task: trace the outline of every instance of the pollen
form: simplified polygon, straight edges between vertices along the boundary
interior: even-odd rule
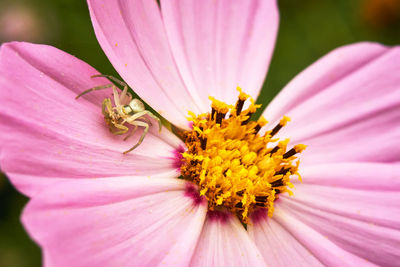
[[[209,210],[227,210],[235,214],[244,223],[248,223],[248,216],[257,209],[267,209],[269,217],[273,215],[275,200],[279,198],[279,194],[286,193],[292,195],[293,184],[289,180],[294,175],[301,179],[298,172],[299,162],[296,155],[304,150],[307,146],[299,144],[289,149],[287,147],[290,139],[280,140],[274,136],[290,121],[289,117],[284,116],[275,127],[260,134],[260,129],[268,123],[264,116],[256,121],[250,119],[261,105],[257,105],[251,97],[238,88],[239,96],[235,105],[229,105],[211,97],[211,112],[198,115],[189,112],[189,119],[193,124],[192,130],[183,133],[187,151],[182,154],[183,160],[181,172],[183,178],[194,183],[198,186],[199,193],[207,199]],[[243,110],[245,103],[248,99],[250,102],[247,108]]]

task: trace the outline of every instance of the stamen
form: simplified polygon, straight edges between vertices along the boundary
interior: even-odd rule
[[[254,133],[257,134],[262,127],[261,125],[256,125],[254,128]]]
[[[245,191],[246,190],[242,190],[235,193],[239,196],[243,196],[243,194]]]
[[[242,202],[240,202],[236,204],[235,207],[240,209],[244,207],[243,206]]]
[[[232,106],[228,105],[223,102],[216,99],[212,97],[209,97],[209,98],[212,102],[212,109],[214,109],[217,113],[221,113],[226,114]]]
[[[262,117],[258,120],[258,124],[254,127],[254,134],[256,135],[262,127],[266,125],[268,121],[263,117]]]
[[[249,97],[250,96],[244,93],[243,93],[240,87],[237,87],[237,92],[238,90],[240,94],[239,95],[238,100],[235,107],[236,111],[236,116],[239,116],[240,112],[241,113],[243,106],[245,102]]]
[[[277,187],[282,186],[284,185],[282,177],[281,179],[279,179],[271,183],[272,188],[273,187]]]
[[[288,144],[290,140],[288,139],[284,139],[286,140],[281,141],[269,152],[271,155],[279,151],[279,149],[286,150],[287,144]]]
[[[293,147],[292,149],[287,152],[284,154],[283,153],[283,158],[286,159],[294,155],[295,153],[296,155],[296,149],[295,151]]]
[[[213,107],[212,109],[211,116],[210,120],[214,120],[214,118],[216,111]]]
[[[272,137],[279,132],[279,130],[287,124],[290,120],[290,118],[286,116],[284,116],[280,121],[278,125],[276,125],[270,133],[271,138]]]
[[[243,106],[245,102],[245,100],[243,100],[239,99],[236,104],[235,108],[236,110],[236,114],[237,116],[241,113]]]
[[[257,202],[266,202],[266,201],[268,197],[266,196],[256,196],[255,199]]]
[[[289,117],[283,117],[277,126],[262,137],[258,133],[268,122],[262,117],[257,121],[252,121],[251,117],[261,105],[256,104],[251,97],[248,109],[243,110],[245,102],[250,97],[237,88],[240,93],[235,107],[226,104],[211,97],[212,105],[211,113],[197,115],[190,113],[190,119],[193,123],[193,129],[184,133],[185,144],[188,149],[183,155],[183,163],[181,167],[181,173],[183,178],[197,185],[200,196],[204,196],[207,200],[209,211],[229,211],[237,215],[243,223],[248,223],[248,215],[261,208],[268,209],[268,215],[272,216],[274,210],[273,205],[279,194],[285,192],[292,194],[289,188],[293,187],[289,179],[292,174],[298,175],[298,163],[293,155],[304,150],[305,145],[295,145],[292,150],[286,151],[288,139],[279,142],[271,150],[269,142],[277,142],[270,139],[289,121]],[[229,113],[229,118],[225,117]]]
[[[284,159],[288,158],[296,154],[297,153],[301,153],[306,147],[303,145],[296,145],[295,147],[286,152],[283,156]]]
[[[254,114],[250,112],[247,114],[245,115],[249,117],[244,121],[240,124],[242,125],[246,125],[250,120],[252,118],[250,117]]]
[[[296,152],[294,148],[292,148],[292,149],[286,152],[283,156],[284,159],[285,157],[285,159],[290,157],[296,154]]]
[[[273,154],[278,151],[279,147],[280,146],[275,146],[270,152],[270,154]]]
[[[207,138],[200,138],[201,146],[202,149],[205,150],[206,150],[207,142]]]
[[[224,119],[226,114],[222,113],[217,113],[216,123],[219,124],[221,124],[222,120],[223,119]]]
[[[290,167],[289,169],[287,168],[282,168],[281,170],[275,173],[275,175],[285,175],[290,171]]]

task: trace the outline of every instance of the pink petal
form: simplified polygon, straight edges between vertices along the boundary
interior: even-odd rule
[[[254,241],[262,254],[267,265],[276,267],[283,266],[302,266],[306,267],[311,266],[324,266],[308,249],[274,219],[266,219],[266,215],[262,222],[255,222],[248,225],[248,230],[250,238]]]
[[[255,98],[259,92],[266,74],[274,47],[279,20],[279,16],[276,1],[250,0],[235,1],[195,0],[167,0],[160,3],[166,30],[177,65],[187,86],[196,90],[199,94],[203,103],[209,103],[207,97],[211,95],[229,103],[235,103],[237,96],[236,86],[240,86]]]
[[[384,191],[377,189],[364,190],[343,188],[339,187],[311,185],[301,184],[303,185],[296,185],[295,195],[292,197],[282,196],[287,201],[298,203],[315,208],[319,211],[323,210],[329,212],[337,214],[355,219],[390,227],[400,230],[400,198],[399,189],[392,191]],[[393,203],[388,206],[387,203]]]
[[[275,120],[284,113],[292,118],[292,122],[280,132],[280,136],[291,137],[293,143],[306,143],[308,147],[303,157],[303,164],[352,161],[388,162],[398,160],[400,156],[400,146],[394,146],[400,138],[400,48],[386,48],[376,44],[363,43],[338,49],[314,64],[291,82],[266,110],[263,116],[270,116]],[[300,94],[295,92],[305,92]]]
[[[303,173],[304,184],[296,184],[294,197],[283,196],[279,206],[296,218],[320,233],[342,248],[369,261],[382,266],[394,266],[400,259],[400,252],[399,248],[400,242],[400,185],[398,181],[400,177],[400,163],[391,164],[367,163],[350,163],[315,165],[304,168]]]
[[[159,8],[156,1],[139,0],[129,1],[98,1],[88,0],[92,20],[95,32],[99,42],[112,64],[127,83],[131,85],[134,91],[139,95],[151,106],[170,121],[182,127],[187,127],[187,121],[185,117],[188,110],[198,113],[204,112],[208,107],[199,105],[197,92],[187,89],[176,67],[164,29],[164,27]]]
[[[91,79],[90,76],[98,72],[85,63],[59,50],[48,46],[23,43],[10,43],[2,46],[0,57],[0,97],[2,104],[0,108],[0,128],[1,168],[21,191],[30,196],[47,184],[54,182],[59,178],[105,177],[136,174],[162,174],[167,177],[173,176],[174,150],[179,147],[180,141],[165,129],[160,133],[149,133],[142,144],[131,153],[123,156],[122,152],[133,146],[141,133],[140,130],[126,142],[109,132],[101,112],[101,103],[104,98],[110,96],[110,91],[105,90],[94,92],[75,101],[75,96],[84,90],[108,82],[103,79]]]
[[[364,67],[378,58],[389,49],[379,44],[371,43],[357,43],[335,49],[311,65],[295,77],[277,96],[266,108],[265,113],[270,119],[279,119],[299,104],[320,93],[341,80],[354,73],[360,70]]]
[[[332,187],[368,190],[392,191],[396,191],[400,190],[400,163],[391,163],[350,162],[346,163],[339,163],[319,164],[300,167],[301,174],[303,177],[303,182],[306,184],[313,184]],[[298,180],[293,180],[295,185],[299,184]]]
[[[283,209],[281,205],[275,210],[272,222],[267,218],[260,220],[249,226],[249,231],[250,235],[255,241],[260,250],[264,250],[264,257],[267,257],[267,251],[274,253],[266,263],[275,263],[271,266],[293,266],[289,264],[294,261],[296,266],[302,264],[306,266],[376,266],[353,254],[348,252],[337,245],[317,231],[292,216],[291,211]],[[273,243],[274,237],[279,240],[279,249],[274,247],[276,243]],[[270,233],[279,234],[279,236],[270,237]],[[293,251],[293,246],[300,250]],[[337,233],[340,234],[340,229]]]
[[[52,186],[30,201],[24,212],[23,221],[30,234],[48,254],[54,266],[156,266],[164,264],[168,266],[186,266],[190,261],[202,228],[205,219],[206,209],[204,205],[197,205],[189,198],[185,196],[186,182],[177,179],[173,180],[141,177],[116,177],[112,179],[87,179],[62,182]]]
[[[400,185],[399,181],[400,175],[400,162],[390,164],[374,163],[356,163],[336,163],[307,166],[301,170],[304,184],[296,183],[293,198],[283,195],[276,207],[283,208],[295,218],[321,234],[338,246],[359,257],[382,266],[392,266],[400,260],[400,253],[399,249],[400,241]]]
[[[48,252],[42,250],[42,255],[43,267],[56,267],[56,266],[53,262]]]
[[[294,199],[286,199],[280,203],[280,207],[284,208],[287,213],[290,213],[294,220],[300,221],[317,232],[326,239],[348,252],[363,259],[380,266],[396,266],[400,259],[400,253],[399,248],[400,242],[399,219],[399,193],[365,192],[364,196],[363,194],[354,190],[333,190],[332,194],[326,193],[331,190],[319,187],[305,190],[300,197],[300,189],[296,191],[296,195]],[[311,196],[312,199],[309,204],[303,194],[312,194],[316,194]],[[330,204],[327,202],[337,203],[337,205]],[[321,192],[318,196],[317,192]]]
[[[265,266],[265,264],[260,253],[253,242],[249,238],[247,232],[237,218],[224,213],[224,216],[208,216],[196,248],[195,254],[193,256],[190,266],[239,266]]]

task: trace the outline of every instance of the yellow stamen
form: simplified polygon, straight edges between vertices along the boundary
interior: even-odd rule
[[[287,122],[290,122],[291,119],[289,117],[285,116],[280,120],[280,123],[278,123],[282,126],[286,126]]]
[[[294,188],[290,180],[290,175],[296,175],[301,179],[298,172],[299,162],[294,155],[303,151],[307,146],[300,144],[287,151],[288,139],[281,141],[277,138],[271,139],[291,119],[284,116],[276,127],[262,135],[258,133],[261,128],[267,124],[267,120],[262,117],[257,121],[251,121],[250,118],[261,105],[256,105],[251,97],[250,104],[246,110],[242,111],[244,102],[250,97],[238,87],[239,97],[235,107],[210,97],[212,104],[212,114],[203,114],[196,116],[191,112],[189,120],[193,122],[193,130],[184,132],[185,143],[188,149],[183,155],[184,163],[181,168],[182,177],[198,185],[200,195],[204,195],[208,201],[209,210],[227,209],[237,215],[243,223],[248,223],[248,216],[255,210],[261,208],[268,209],[268,215],[272,216],[274,208],[273,204],[280,194],[286,192],[291,195],[293,193],[287,188]]]
[[[245,101],[246,100],[251,96],[245,93],[241,91],[243,90],[239,87],[237,87],[237,91],[239,92],[239,100]]]
[[[307,146],[302,144],[297,144],[299,145],[295,145],[294,148],[296,151],[296,153],[300,153],[305,150]]]

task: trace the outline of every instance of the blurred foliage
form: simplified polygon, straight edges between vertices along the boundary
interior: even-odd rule
[[[20,214],[27,200],[22,195],[17,193],[13,187],[9,183],[4,175],[0,174],[0,267],[29,267],[40,266],[41,254],[40,249],[29,239],[20,222]]]
[[[379,6],[389,1],[395,6],[400,6],[400,0],[306,0],[300,1],[280,0],[280,27],[276,47],[267,77],[258,100],[259,103],[267,103],[296,75],[316,60],[337,47],[352,43],[363,41],[371,41],[391,45],[400,44],[400,8],[393,15],[393,8],[387,15],[388,9]],[[388,16],[392,16],[390,23],[385,24],[378,19],[384,20]],[[380,7],[382,8],[382,13],[377,12]]]
[[[257,102],[266,104],[298,73],[313,62],[334,48],[347,44],[367,40],[391,45],[400,44],[400,5],[398,0],[305,0],[301,1],[285,0],[279,0],[281,18],[279,34],[275,51],[266,82]],[[94,35],[85,1],[76,0],[0,0],[0,42],[15,40],[22,40],[52,45],[78,57],[92,65],[102,73],[118,76],[99,46]],[[20,223],[19,216],[27,199],[15,191],[6,178],[0,174],[0,267],[29,267],[40,266],[40,249],[31,241]]]

